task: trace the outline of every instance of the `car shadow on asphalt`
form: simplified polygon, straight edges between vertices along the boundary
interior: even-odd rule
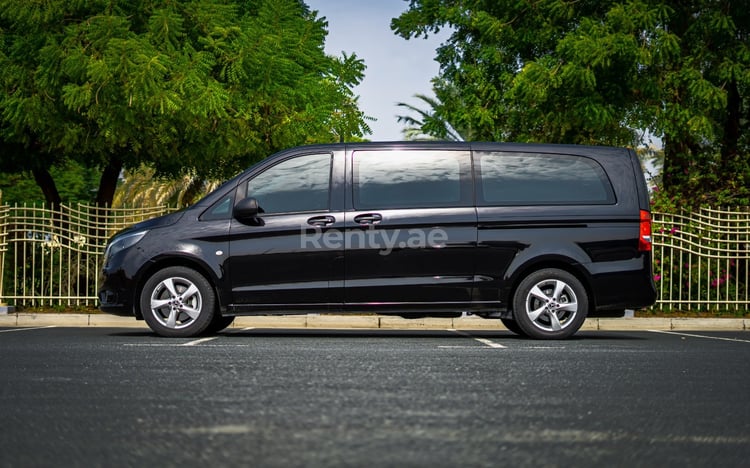
[[[357,338],[399,338],[422,339],[461,339],[472,338],[495,339],[505,341],[535,342],[539,343],[548,342],[610,341],[634,341],[647,340],[647,337],[634,335],[628,332],[592,331],[582,331],[571,337],[564,340],[535,340],[517,335],[509,331],[495,330],[490,331],[484,330],[398,330],[366,329],[293,329],[263,328],[254,328],[250,329],[229,329],[213,335],[203,335],[192,338],[178,338],[160,337],[156,333],[145,330],[109,333],[109,336],[138,338],[147,337],[168,340],[198,340],[202,338],[217,337],[236,339],[256,337],[293,338],[340,338],[344,339]]]

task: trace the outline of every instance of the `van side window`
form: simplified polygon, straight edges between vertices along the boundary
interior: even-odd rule
[[[587,157],[569,155],[501,152],[478,152],[474,154],[478,175],[477,203],[481,206],[503,205],[507,206],[520,205],[569,205],[612,204],[616,201],[611,183],[602,167],[595,161]]]
[[[285,160],[267,169],[247,182],[245,193],[247,197],[257,198],[261,211],[266,214],[329,210],[329,199],[332,155],[327,153],[306,155]]]
[[[471,203],[470,158],[468,152],[454,151],[392,150],[390,151],[358,151],[353,154],[353,183],[354,207],[359,210],[370,209],[385,209],[465,206]]]

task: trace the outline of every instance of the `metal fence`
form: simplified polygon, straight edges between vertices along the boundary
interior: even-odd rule
[[[163,207],[109,209],[80,204],[74,206],[62,205],[59,210],[52,210],[45,207],[29,205],[0,206],[0,301],[22,306],[96,306],[99,274],[107,239],[116,232],[140,221],[169,212],[171,208]]]
[[[97,304],[98,275],[107,239],[116,232],[136,222],[174,210],[166,206],[147,208],[109,209],[79,204],[74,206],[64,206],[58,211],[36,206],[0,206],[0,302],[23,306],[93,306]],[[657,309],[710,311],[721,310],[747,311],[750,307],[749,269],[750,257],[750,209],[735,210],[705,209],[695,212],[682,212],[677,214],[653,213],[654,277],[658,292]]]
[[[725,310],[746,311],[750,309],[750,275],[748,266],[750,262],[750,209],[717,209],[705,208],[694,212],[682,211],[678,214],[654,213],[654,277],[658,292],[658,301],[655,307],[667,310],[691,310],[710,311]]]

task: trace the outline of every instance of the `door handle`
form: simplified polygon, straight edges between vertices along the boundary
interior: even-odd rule
[[[379,223],[382,219],[382,215],[375,213],[369,213],[365,214],[362,214],[355,217],[354,221],[362,225],[371,225]]]
[[[335,222],[335,217],[328,215],[323,216],[318,216],[307,219],[307,224],[318,227],[323,227],[331,225]]]

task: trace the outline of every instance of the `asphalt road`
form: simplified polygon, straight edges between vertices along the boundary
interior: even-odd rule
[[[402,331],[238,330],[208,339],[163,339],[144,331],[106,328],[0,328],[0,466],[279,466],[396,466],[747,466],[750,451],[750,332],[581,332],[573,340],[557,342],[524,341],[506,332]]]

